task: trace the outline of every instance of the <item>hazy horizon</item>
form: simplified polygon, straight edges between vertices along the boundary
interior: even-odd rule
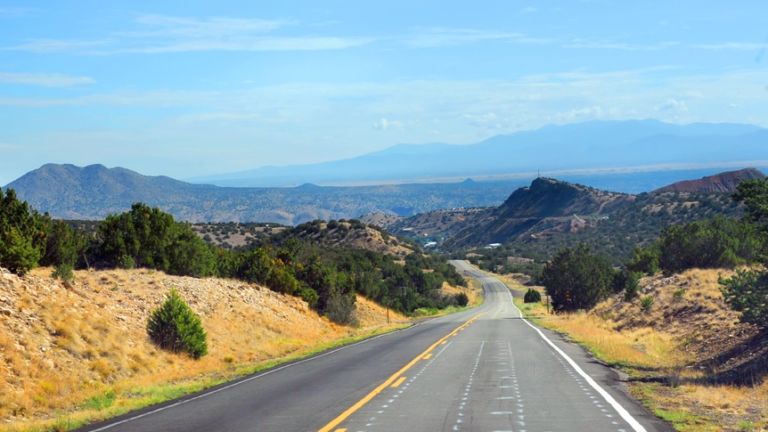
[[[596,120],[654,119],[671,123],[726,122],[768,126],[765,32],[761,2],[742,2],[738,6],[687,2],[619,5],[597,1],[551,3],[491,1],[462,4],[395,1],[380,5],[339,2],[221,2],[206,5],[181,2],[80,3],[6,2],[0,3],[0,45],[4,61],[0,63],[0,152],[0,185],[48,162],[121,166],[149,175],[165,175],[182,179],[245,170],[272,165],[294,165],[349,158],[405,143],[473,143],[489,137],[550,125]]]

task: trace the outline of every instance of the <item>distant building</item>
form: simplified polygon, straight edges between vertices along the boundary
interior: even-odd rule
[[[424,248],[433,248],[437,246],[437,242],[433,241],[431,241],[424,244]]]
[[[501,247],[501,244],[499,243],[491,243],[486,246],[485,249],[495,249]]]

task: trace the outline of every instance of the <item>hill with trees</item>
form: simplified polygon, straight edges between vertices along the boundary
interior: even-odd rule
[[[446,295],[441,291],[445,281],[463,286],[466,282],[444,258],[426,257],[393,241],[388,245],[395,254],[350,247],[346,237],[334,244],[312,241],[297,234],[309,232],[313,224],[296,231],[297,235],[284,234],[279,241],[240,250],[231,250],[210,245],[187,223],[177,222],[171,215],[141,203],[134,204],[129,212],[111,215],[97,225],[95,230],[83,233],[60,221],[53,221],[46,215],[39,215],[24,202],[17,199],[13,190],[9,190],[0,197],[0,265],[21,275],[43,263],[49,263],[62,270],[62,279],[71,279],[72,268],[149,268],[175,275],[200,277],[215,276],[237,279],[264,285],[278,292],[300,297],[322,314],[339,323],[349,323],[353,318],[356,292],[404,313],[410,313],[419,308],[441,308],[466,302],[466,298]],[[326,238],[342,239],[340,232],[350,233],[351,222],[336,222],[334,228],[325,227]],[[382,234],[357,222],[363,232]]]
[[[686,192],[660,191],[635,195],[610,192],[557,180],[542,178],[534,181],[530,187],[518,189],[499,207],[436,211],[397,220],[385,227],[394,233],[421,242],[436,241],[441,250],[460,256],[467,251],[472,251],[471,260],[488,269],[524,270],[528,272],[538,269],[560,249],[571,248],[583,243],[608,257],[613,264],[619,264],[630,257],[635,246],[647,245],[659,237],[667,226],[717,217],[740,217],[744,210],[743,205],[735,202],[727,192]],[[521,264],[521,258],[536,261],[539,265]]]
[[[282,244],[292,239],[296,239],[325,247],[338,247],[372,251],[396,257],[404,258],[418,251],[418,247],[408,243],[392,235],[378,227],[366,224],[356,219],[351,220],[311,221],[283,231],[265,240],[277,244]]]

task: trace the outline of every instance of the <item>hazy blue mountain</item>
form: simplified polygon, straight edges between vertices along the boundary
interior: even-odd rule
[[[200,178],[193,181],[232,186],[282,186],[306,183],[333,184],[419,180],[437,178],[490,176],[522,173],[619,168],[673,164],[687,165],[712,164],[724,167],[733,162],[753,162],[745,165],[758,165],[757,161],[768,161],[768,130],[749,125],[735,124],[708,124],[700,123],[685,125],[670,124],[652,120],[630,121],[597,121],[557,126],[549,126],[536,130],[496,136],[472,145],[427,144],[423,145],[399,145],[377,152],[349,159],[314,164],[279,167],[267,167],[236,173]]]
[[[522,181],[480,182],[468,181],[446,184],[416,184],[350,187],[324,187],[308,184],[293,188],[234,188],[191,184],[165,177],[150,177],[122,168],[107,168],[101,165],[83,166],[48,164],[21,177],[7,186],[16,190],[20,198],[29,202],[32,207],[58,218],[73,219],[100,219],[109,214],[127,211],[133,203],[140,202],[159,207],[179,219],[192,222],[272,222],[290,225],[318,219],[348,219],[379,212],[404,216],[443,208],[491,206],[500,204],[511,190],[521,185]]]

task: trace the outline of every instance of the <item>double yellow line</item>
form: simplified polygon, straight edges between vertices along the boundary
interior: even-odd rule
[[[479,318],[481,314],[477,314],[459,326],[451,332],[429,346],[425,351],[418,355],[365,396],[357,402],[319,430],[319,432],[329,432],[332,430],[365,405],[388,387],[397,381],[397,385],[401,384],[406,378],[401,376],[422,359],[428,359],[431,355],[431,351],[435,349],[438,345],[445,343],[450,337],[454,336]]]

